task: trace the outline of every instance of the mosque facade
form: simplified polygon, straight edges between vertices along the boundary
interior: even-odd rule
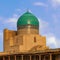
[[[46,37],[41,35],[40,33],[39,35],[39,22],[36,16],[35,16],[31,13],[28,11],[26,12],[22,15],[20,16],[17,22],[17,30],[16,31],[12,30],[4,29],[4,37],[2,38],[4,38],[3,42],[3,46],[4,50],[3,52],[0,52],[0,60],[60,60],[60,48],[52,49],[51,49],[47,46],[46,45]]]

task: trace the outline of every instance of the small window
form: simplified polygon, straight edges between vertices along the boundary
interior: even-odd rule
[[[36,42],[36,37],[34,37],[34,42]]]
[[[16,34],[17,36],[17,31]]]

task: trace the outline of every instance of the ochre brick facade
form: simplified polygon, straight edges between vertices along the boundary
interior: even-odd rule
[[[36,33],[35,30],[31,32],[34,32],[36,34],[33,34],[29,33],[31,34],[26,34],[26,33],[23,29],[20,33],[19,29],[18,31],[14,31],[6,29],[4,31],[4,52],[12,52],[10,53],[17,52],[26,52],[39,50],[43,50],[47,49],[46,44],[46,37],[44,36],[42,36]],[[22,33],[22,31],[23,31],[23,32]],[[28,32],[29,32],[29,31],[28,30]]]

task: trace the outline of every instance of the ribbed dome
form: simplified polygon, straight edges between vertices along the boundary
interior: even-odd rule
[[[28,11],[25,13],[20,17],[19,18],[17,22],[17,26],[28,25],[29,24],[35,26],[39,26],[39,22],[37,18],[31,13]]]

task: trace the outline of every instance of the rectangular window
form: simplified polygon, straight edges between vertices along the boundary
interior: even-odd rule
[[[36,42],[36,37],[34,37],[34,42]]]

